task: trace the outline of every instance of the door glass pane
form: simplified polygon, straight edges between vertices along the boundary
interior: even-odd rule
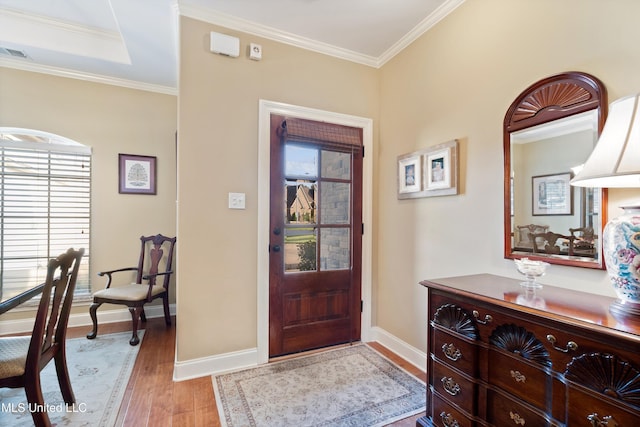
[[[285,178],[316,178],[318,175],[318,150],[315,148],[308,148],[287,144],[285,147]]]
[[[285,224],[313,224],[316,222],[317,190],[317,183],[307,180],[288,180],[285,184]]]
[[[320,259],[321,270],[337,270],[350,268],[350,251],[349,228],[323,228],[320,233],[321,238]]]
[[[285,272],[306,271],[314,271],[317,269],[316,262],[316,245],[317,243],[315,227],[285,227],[284,244],[284,256]]]
[[[321,177],[328,178],[350,180],[351,178],[351,154],[339,152],[322,150]]]
[[[326,182],[322,182],[320,196],[321,224],[349,224],[350,220],[350,193],[351,185],[348,183]]]

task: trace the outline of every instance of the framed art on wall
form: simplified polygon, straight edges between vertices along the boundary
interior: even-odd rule
[[[398,158],[398,192],[399,196],[419,192],[422,190],[422,168],[421,155],[412,153],[412,154],[405,155]]]
[[[534,216],[555,215],[573,215],[573,193],[570,184],[572,174],[568,172],[564,173],[536,176],[532,176],[532,213]]]
[[[125,154],[119,154],[119,193],[124,194],[145,194],[156,195],[156,157]]]
[[[398,157],[398,198],[402,199],[452,195],[458,194],[458,140],[453,140],[445,143],[407,154]]]

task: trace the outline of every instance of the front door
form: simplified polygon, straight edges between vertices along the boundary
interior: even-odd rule
[[[270,229],[269,356],[273,357],[353,341],[360,340],[361,289],[362,191],[362,133],[360,129],[271,115]]]

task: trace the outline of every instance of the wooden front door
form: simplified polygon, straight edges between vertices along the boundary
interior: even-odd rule
[[[353,341],[360,340],[361,294],[362,204],[362,133],[360,129],[271,115],[270,227],[269,356],[273,357]]]

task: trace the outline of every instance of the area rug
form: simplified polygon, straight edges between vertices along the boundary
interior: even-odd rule
[[[217,404],[222,426],[231,427],[278,427],[295,426],[299,427],[342,426],[358,427],[382,426],[425,410],[425,384],[365,344],[351,346],[216,376],[213,380]]]
[[[132,346],[128,343],[132,332],[100,335],[94,340],[79,338],[67,340],[67,361],[72,386],[77,403],[72,407],[66,407],[60,391],[53,361],[46,366],[41,373],[41,377],[44,400],[53,426],[101,426],[110,427],[114,426],[118,413],[140,345]],[[2,388],[0,392],[0,426],[34,426],[23,388],[13,389]],[[142,340],[144,331],[138,331]]]

